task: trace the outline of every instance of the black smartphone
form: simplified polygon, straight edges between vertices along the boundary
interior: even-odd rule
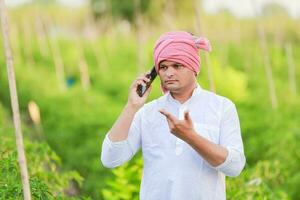
[[[153,81],[156,78],[157,74],[157,73],[155,69],[155,67],[154,65],[152,69],[151,69],[150,73],[146,74],[146,76],[149,80],[150,78],[150,81],[146,83],[146,86],[144,86],[140,84],[138,85],[137,90],[137,94],[141,97],[142,97]]]

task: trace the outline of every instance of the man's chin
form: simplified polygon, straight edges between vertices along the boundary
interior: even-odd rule
[[[170,85],[166,85],[164,86],[168,91],[172,92],[177,91],[180,89],[178,86],[169,84]]]

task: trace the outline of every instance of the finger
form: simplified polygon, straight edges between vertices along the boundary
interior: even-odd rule
[[[144,74],[140,74],[137,78],[142,78],[146,76],[148,74],[146,73],[142,73]]]
[[[176,122],[177,119],[170,113],[164,110],[165,109],[160,109],[159,112],[164,115],[165,115],[167,119],[171,121],[172,123]]]
[[[159,112],[167,117],[169,113],[163,109],[159,109]]]
[[[144,96],[148,96],[152,89],[152,88],[151,84],[148,89],[146,91],[144,95]]]
[[[146,85],[146,83],[144,81],[140,80],[136,80],[133,85],[134,89],[135,88],[139,85],[147,86]]]
[[[189,111],[185,111],[184,114],[184,119],[187,121],[191,121],[190,114],[189,116]]]
[[[139,78],[137,78],[132,82],[131,87],[135,87],[139,84],[137,83],[142,79]]]
[[[150,82],[150,79],[148,77],[144,76],[139,76],[135,81],[135,82],[139,82],[141,84],[142,83],[146,83],[142,85],[144,85],[149,82]]]
[[[145,74],[143,75],[141,75],[136,78],[132,83],[130,86],[130,89],[134,88],[138,88],[137,87],[139,84],[145,86],[147,85],[145,84],[151,80],[145,76],[147,75]]]
[[[170,130],[171,128],[172,130],[173,125],[174,126],[172,122],[167,118],[166,117],[167,121],[168,124]]]
[[[151,81],[150,80],[149,78],[144,76],[145,77],[140,77],[135,80],[137,80],[147,82]]]
[[[170,129],[174,126],[174,124],[166,115],[162,113],[164,115],[165,115],[168,125]]]
[[[144,81],[150,80],[147,76],[150,72],[149,73],[145,73],[140,75],[140,76],[137,77],[137,79],[146,80]]]
[[[149,78],[145,76],[145,77],[142,78],[143,81],[148,82],[151,80]]]
[[[145,86],[147,84],[142,80],[138,80],[136,81],[138,85],[139,84],[140,84]]]

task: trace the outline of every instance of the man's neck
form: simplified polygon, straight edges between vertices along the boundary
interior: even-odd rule
[[[195,84],[190,86],[191,87],[186,88],[182,88],[182,90],[180,91],[176,91],[170,92],[170,93],[174,99],[175,99],[181,103],[182,104],[188,100],[192,95],[194,90],[197,86],[196,82]]]

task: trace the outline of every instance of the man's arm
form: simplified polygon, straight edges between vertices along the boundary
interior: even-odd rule
[[[226,120],[222,122],[222,131],[221,141],[220,145],[214,143],[208,140],[200,135],[195,131],[193,127],[193,123],[187,111],[184,115],[184,120],[179,120],[175,117],[169,113],[164,110],[160,110],[161,113],[166,116],[167,121],[169,125],[171,133],[178,137],[186,142],[202,156],[210,165],[216,169],[221,171],[229,176],[236,176],[240,173],[243,168],[245,164],[245,158],[243,152],[243,147],[239,129],[239,125],[236,111],[232,105],[231,105],[229,110],[226,114]]]
[[[213,167],[217,170],[221,171],[228,176],[234,177],[238,176],[241,172],[245,164],[245,156],[241,150],[233,146],[224,146],[216,144],[208,140],[195,132],[191,132],[193,133],[187,134],[185,141],[194,149]]]
[[[126,105],[116,121],[110,130],[108,136],[111,141],[114,142],[122,141],[127,139],[130,126],[136,113],[139,109],[139,108],[135,106],[130,104],[126,104]]]
[[[184,112],[184,120],[179,120],[177,119],[169,113],[163,110],[159,111],[166,116],[170,129],[171,133],[172,133],[179,138],[183,140],[189,144],[192,147],[207,161],[213,166],[216,166],[224,162],[228,154],[228,153],[227,149],[208,140],[200,135],[194,130],[192,121],[190,117],[188,112]]]
[[[131,85],[127,104],[126,105],[116,121],[106,136],[103,142],[101,154],[101,160],[102,164],[106,167],[111,168],[118,166],[130,159],[135,153],[138,149],[140,145],[140,128],[139,130],[140,117],[137,112],[144,104],[150,92],[150,87],[143,96],[144,97],[139,97],[136,92],[137,84],[145,84],[149,79],[141,76]]]
[[[137,89],[138,84],[142,84],[145,85],[145,82],[149,82],[150,80],[144,76],[140,76],[137,80],[134,81],[130,88],[129,95],[127,103],[122,112],[112,127],[109,132],[109,139],[113,142],[121,141],[127,139],[129,130],[131,124],[135,114],[144,104],[150,92],[151,88],[151,85],[150,87],[142,97],[139,97],[136,91]]]
[[[185,141],[194,149],[209,163],[214,167],[215,167],[223,163],[226,159],[228,155],[228,150],[225,148],[210,141],[197,133],[194,130],[186,136]]]

